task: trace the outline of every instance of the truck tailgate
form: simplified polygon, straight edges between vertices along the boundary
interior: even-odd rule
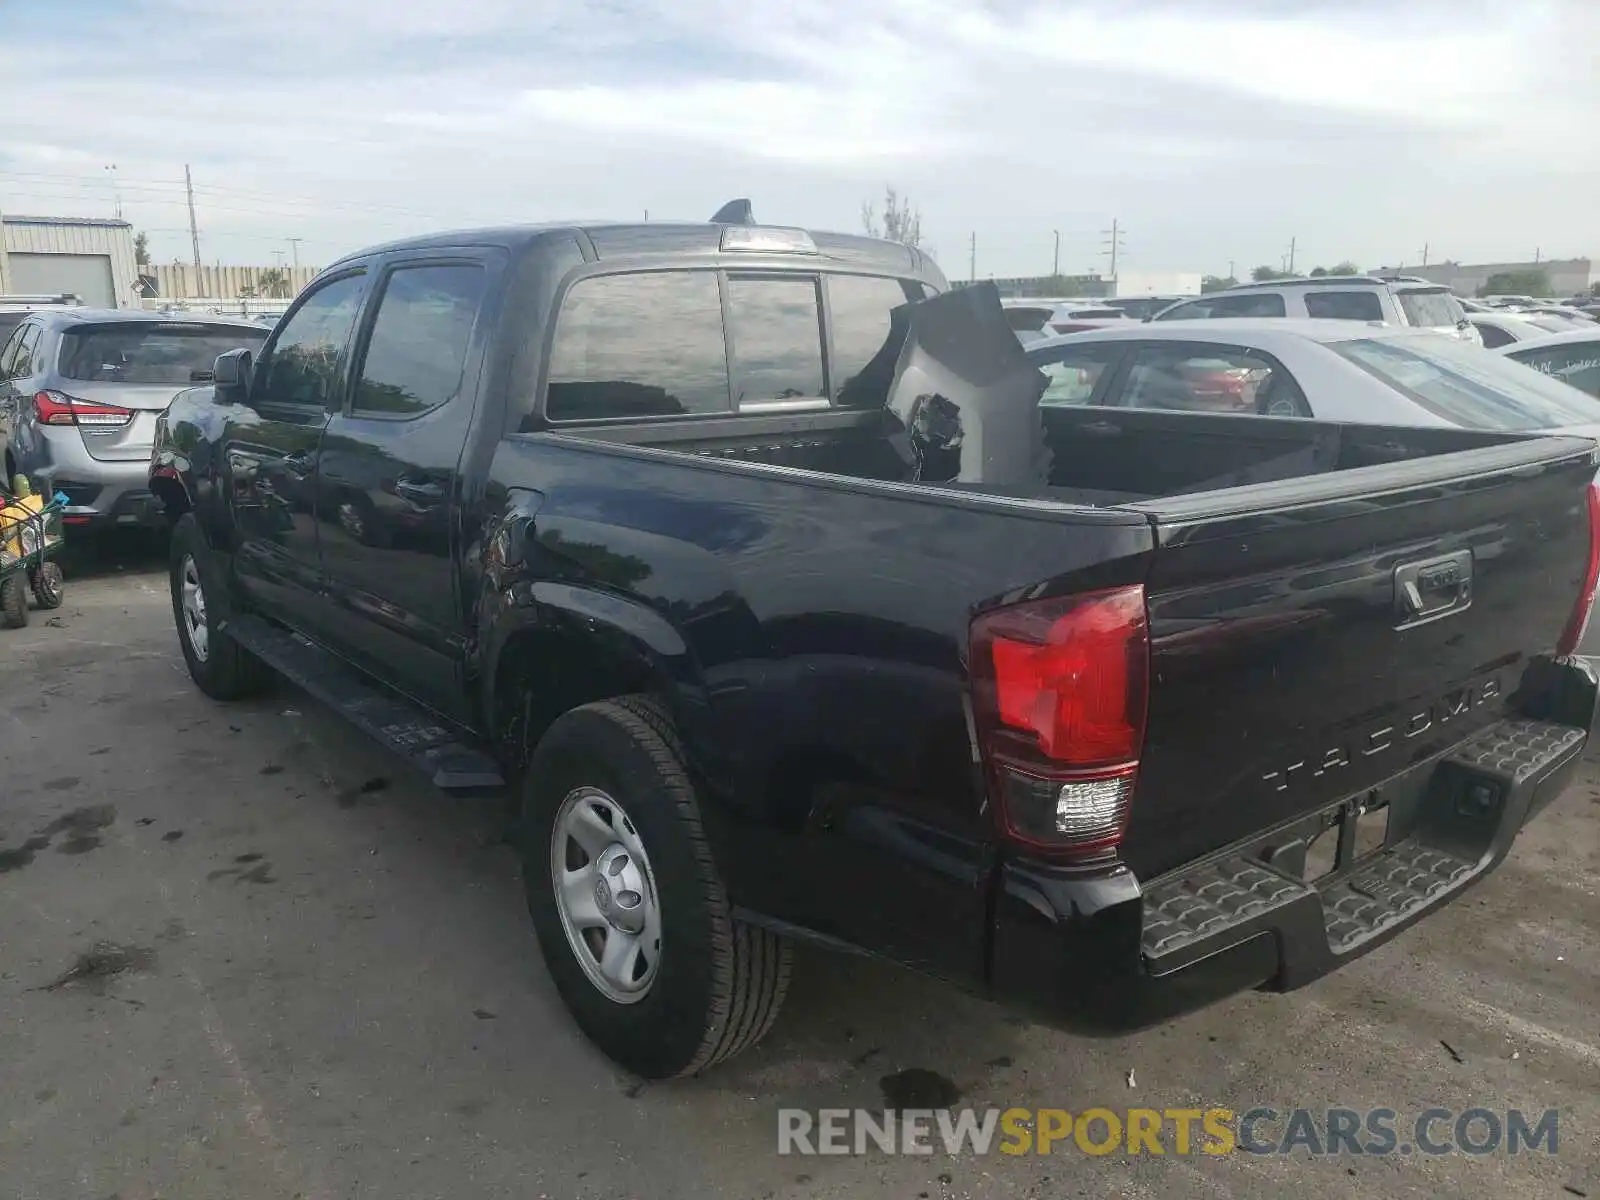
[[[1597,469],[1593,442],[1552,437],[1257,486],[1168,498],[1132,506],[1150,517],[1158,544],[1146,586],[1151,644],[1149,707],[1139,778],[1122,847],[1124,861],[1146,881],[1259,833],[1363,795],[1502,717],[1531,657],[1553,650],[1583,586],[1589,547],[1588,489]]]

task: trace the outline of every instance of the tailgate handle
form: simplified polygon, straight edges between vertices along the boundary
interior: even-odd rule
[[[1451,554],[1399,565],[1395,569],[1395,607],[1399,628],[1427,622],[1465,610],[1471,604],[1473,563],[1471,550],[1463,550]]]

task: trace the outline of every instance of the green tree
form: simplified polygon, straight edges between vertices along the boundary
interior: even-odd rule
[[[1363,273],[1355,263],[1348,260],[1343,260],[1328,268],[1327,274],[1336,275],[1357,275]]]
[[[257,294],[270,298],[287,298],[290,294],[290,287],[287,275],[281,268],[275,267],[260,271],[257,282]]]
[[[1525,270],[1497,273],[1490,276],[1484,285],[1478,289],[1478,296],[1497,295],[1524,295],[1538,297],[1546,297],[1552,294],[1549,278],[1544,270]]]
[[[135,234],[134,241],[134,254],[137,265],[142,267],[147,265],[151,262],[148,250],[148,240],[146,232],[140,231]]]
[[[1262,282],[1288,278],[1292,278],[1291,273],[1266,265],[1261,265],[1251,269],[1251,280],[1258,282]]]
[[[883,209],[880,215],[870,200],[863,202],[861,212],[863,227],[868,236],[884,238],[912,247],[919,247],[922,243],[920,210],[916,209],[907,198],[900,195],[895,187],[886,184]]]
[[[1201,289],[1202,295],[1223,290],[1237,285],[1237,280],[1231,276],[1204,275],[1202,279]]]
[[[1319,266],[1312,269],[1309,273],[1309,277],[1317,278],[1326,277],[1330,272],[1325,268]]]

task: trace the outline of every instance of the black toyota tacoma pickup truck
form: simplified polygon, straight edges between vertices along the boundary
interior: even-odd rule
[[[446,792],[512,797],[528,906],[550,972],[580,1026],[614,1059],[648,1078],[696,1072],[755,1042],[779,1010],[795,939],[883,956],[1088,1033],[1136,1029],[1249,987],[1291,990],[1381,943],[1494,869],[1524,822],[1564,788],[1584,748],[1596,705],[1596,676],[1573,656],[1596,584],[1596,447],[1588,440],[1049,404],[989,285],[953,290],[918,250],[864,238],[718,222],[486,230],[393,243],[337,262],[300,295],[254,360],[242,349],[217,360],[214,386],[182,393],[160,423],[150,483],[174,520],[171,590],[181,648],[197,685],[218,700],[242,696],[271,670],[289,677],[419,766]]]

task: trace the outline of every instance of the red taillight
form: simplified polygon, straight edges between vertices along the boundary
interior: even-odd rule
[[[1575,653],[1583,641],[1600,581],[1600,483],[1591,483],[1587,491],[1587,513],[1589,530],[1588,555],[1581,591],[1557,645],[1557,654],[1565,656]]]
[[[1022,604],[983,613],[972,622],[970,634],[971,676],[978,731],[1002,830],[1011,838],[1077,858],[1108,853],[1120,841],[1135,784],[1144,734],[1148,681],[1148,629],[1142,585]]]
[[[93,402],[54,391],[47,390],[36,393],[32,399],[36,419],[43,425],[78,425],[92,430],[120,428],[128,424],[133,415],[131,410],[117,406]]]

